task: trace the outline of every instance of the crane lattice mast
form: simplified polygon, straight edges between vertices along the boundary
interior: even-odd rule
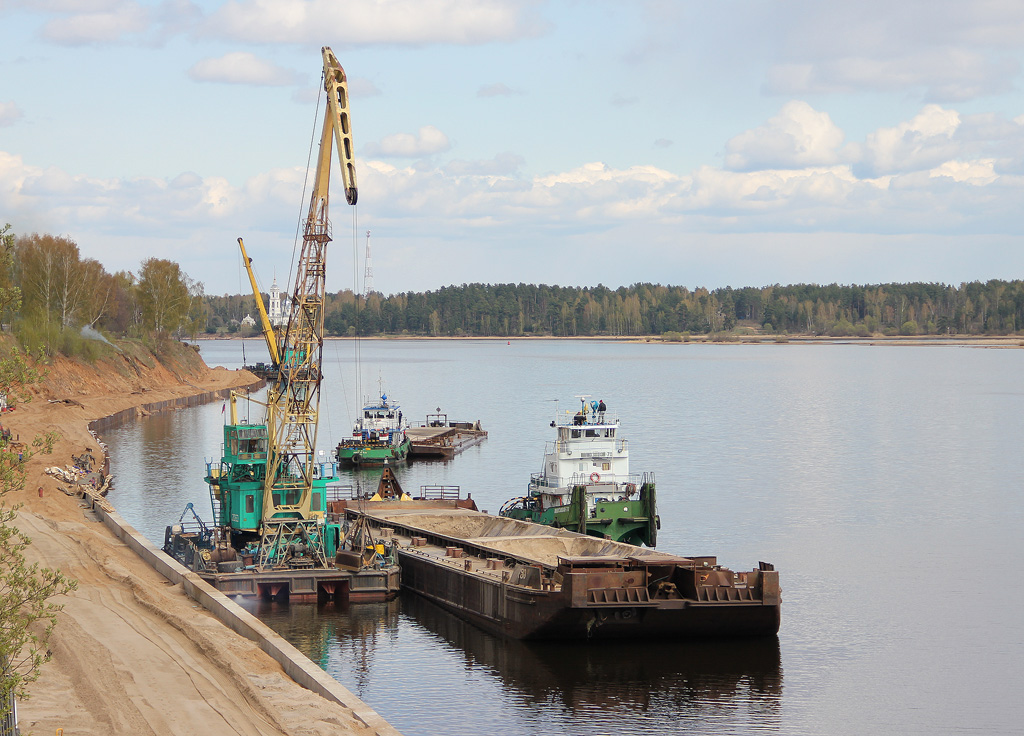
[[[348,102],[347,80],[343,69],[329,47],[322,47],[324,84],[328,99],[321,138],[314,186],[306,219],[287,325],[281,339],[278,377],[271,385],[268,398],[267,424],[270,441],[263,504],[263,538],[280,545],[297,538],[308,539],[302,527],[306,523],[316,523],[324,508],[311,509],[311,503],[322,369],[326,251],[332,238],[328,210],[332,145],[336,144],[347,202],[356,205],[357,190]]]

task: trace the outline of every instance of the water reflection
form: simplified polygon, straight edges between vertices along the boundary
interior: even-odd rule
[[[456,620],[425,612],[421,601],[341,610],[311,606],[267,610],[273,625],[405,734],[732,733],[836,734],[895,733],[1016,733],[1024,719],[1024,631],[1020,624],[1024,587],[1008,583],[1024,550],[1024,457],[1023,350],[771,345],[663,345],[539,341],[369,341],[363,344],[364,386],[373,386],[379,366],[413,418],[443,406],[454,417],[480,419],[490,438],[449,463],[416,463],[395,469],[403,486],[458,485],[491,511],[526,485],[547,439],[554,400],[585,391],[613,401],[631,443],[631,465],[657,473],[662,523],[658,548],[680,554],[713,554],[737,570],[767,559],[781,571],[784,601],[779,642],[766,652],[738,645],[650,647],[561,653],[558,647],[497,643]],[[220,449],[223,419],[219,403],[144,420],[108,433],[116,486],[109,496],[122,515],[157,543],[188,501],[210,513],[203,461]],[[327,376],[318,441],[327,454],[351,429],[351,346],[335,343],[325,354]],[[237,340],[203,342],[206,361],[234,367],[242,361]],[[378,474],[350,472],[342,481],[375,486]]]
[[[386,714],[389,689],[398,684],[389,674],[403,661],[407,671],[416,671],[421,684],[402,691],[402,699],[417,701],[448,694],[433,687],[423,687],[422,679],[443,678],[454,681],[470,672],[475,685],[470,696],[444,702],[423,702],[423,708],[405,708],[423,716],[398,725],[408,735],[436,732],[424,727],[440,712],[443,718],[465,725],[466,732],[482,732],[481,706],[492,698],[502,701],[504,712],[521,725],[505,722],[500,732],[525,733],[536,727],[548,733],[611,732],[624,734],[657,733],[714,733],[747,732],[755,720],[757,731],[779,731],[783,680],[778,638],[709,642],[567,644],[509,641],[496,638],[412,594],[405,594],[390,603],[349,607],[333,603],[304,605],[249,603],[251,610],[327,671],[363,697],[370,696]],[[445,730],[453,734],[463,727],[449,723]],[[416,642],[415,655],[408,642]]]

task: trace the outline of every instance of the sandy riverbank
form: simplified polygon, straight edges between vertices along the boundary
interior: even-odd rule
[[[33,540],[28,559],[61,570],[80,581],[77,590],[59,601],[65,606],[50,645],[53,655],[27,701],[19,704],[20,726],[24,732],[106,736],[113,734],[234,734],[307,736],[374,733],[349,710],[296,685],[258,645],[232,632],[149,567],[103,525],[74,497],[66,496],[43,470],[51,465],[65,465],[88,448],[99,458],[102,450],[88,430],[88,422],[131,407],[245,385],[255,380],[251,373],[183,364],[170,371],[135,360],[131,371],[120,372],[62,361],[51,367],[47,380],[36,390],[34,400],[1,417],[0,421],[23,441],[51,429],[60,435],[52,455],[35,457],[27,463],[28,479],[25,491],[7,496],[8,502],[23,502],[18,524]]]

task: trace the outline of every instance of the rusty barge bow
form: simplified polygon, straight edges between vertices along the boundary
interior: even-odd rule
[[[768,562],[743,573],[720,566],[714,556],[684,557],[461,508],[431,508],[429,504],[414,502],[382,503],[343,510],[350,518],[361,515],[394,543],[400,559],[402,585],[492,633],[518,639],[597,639],[774,636],[780,625],[781,596],[778,573]]]

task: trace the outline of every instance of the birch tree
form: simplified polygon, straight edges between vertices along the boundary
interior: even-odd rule
[[[178,264],[165,259],[149,258],[142,262],[137,287],[138,298],[144,324],[159,333],[166,333],[175,331],[186,321],[191,304],[190,283]]]

